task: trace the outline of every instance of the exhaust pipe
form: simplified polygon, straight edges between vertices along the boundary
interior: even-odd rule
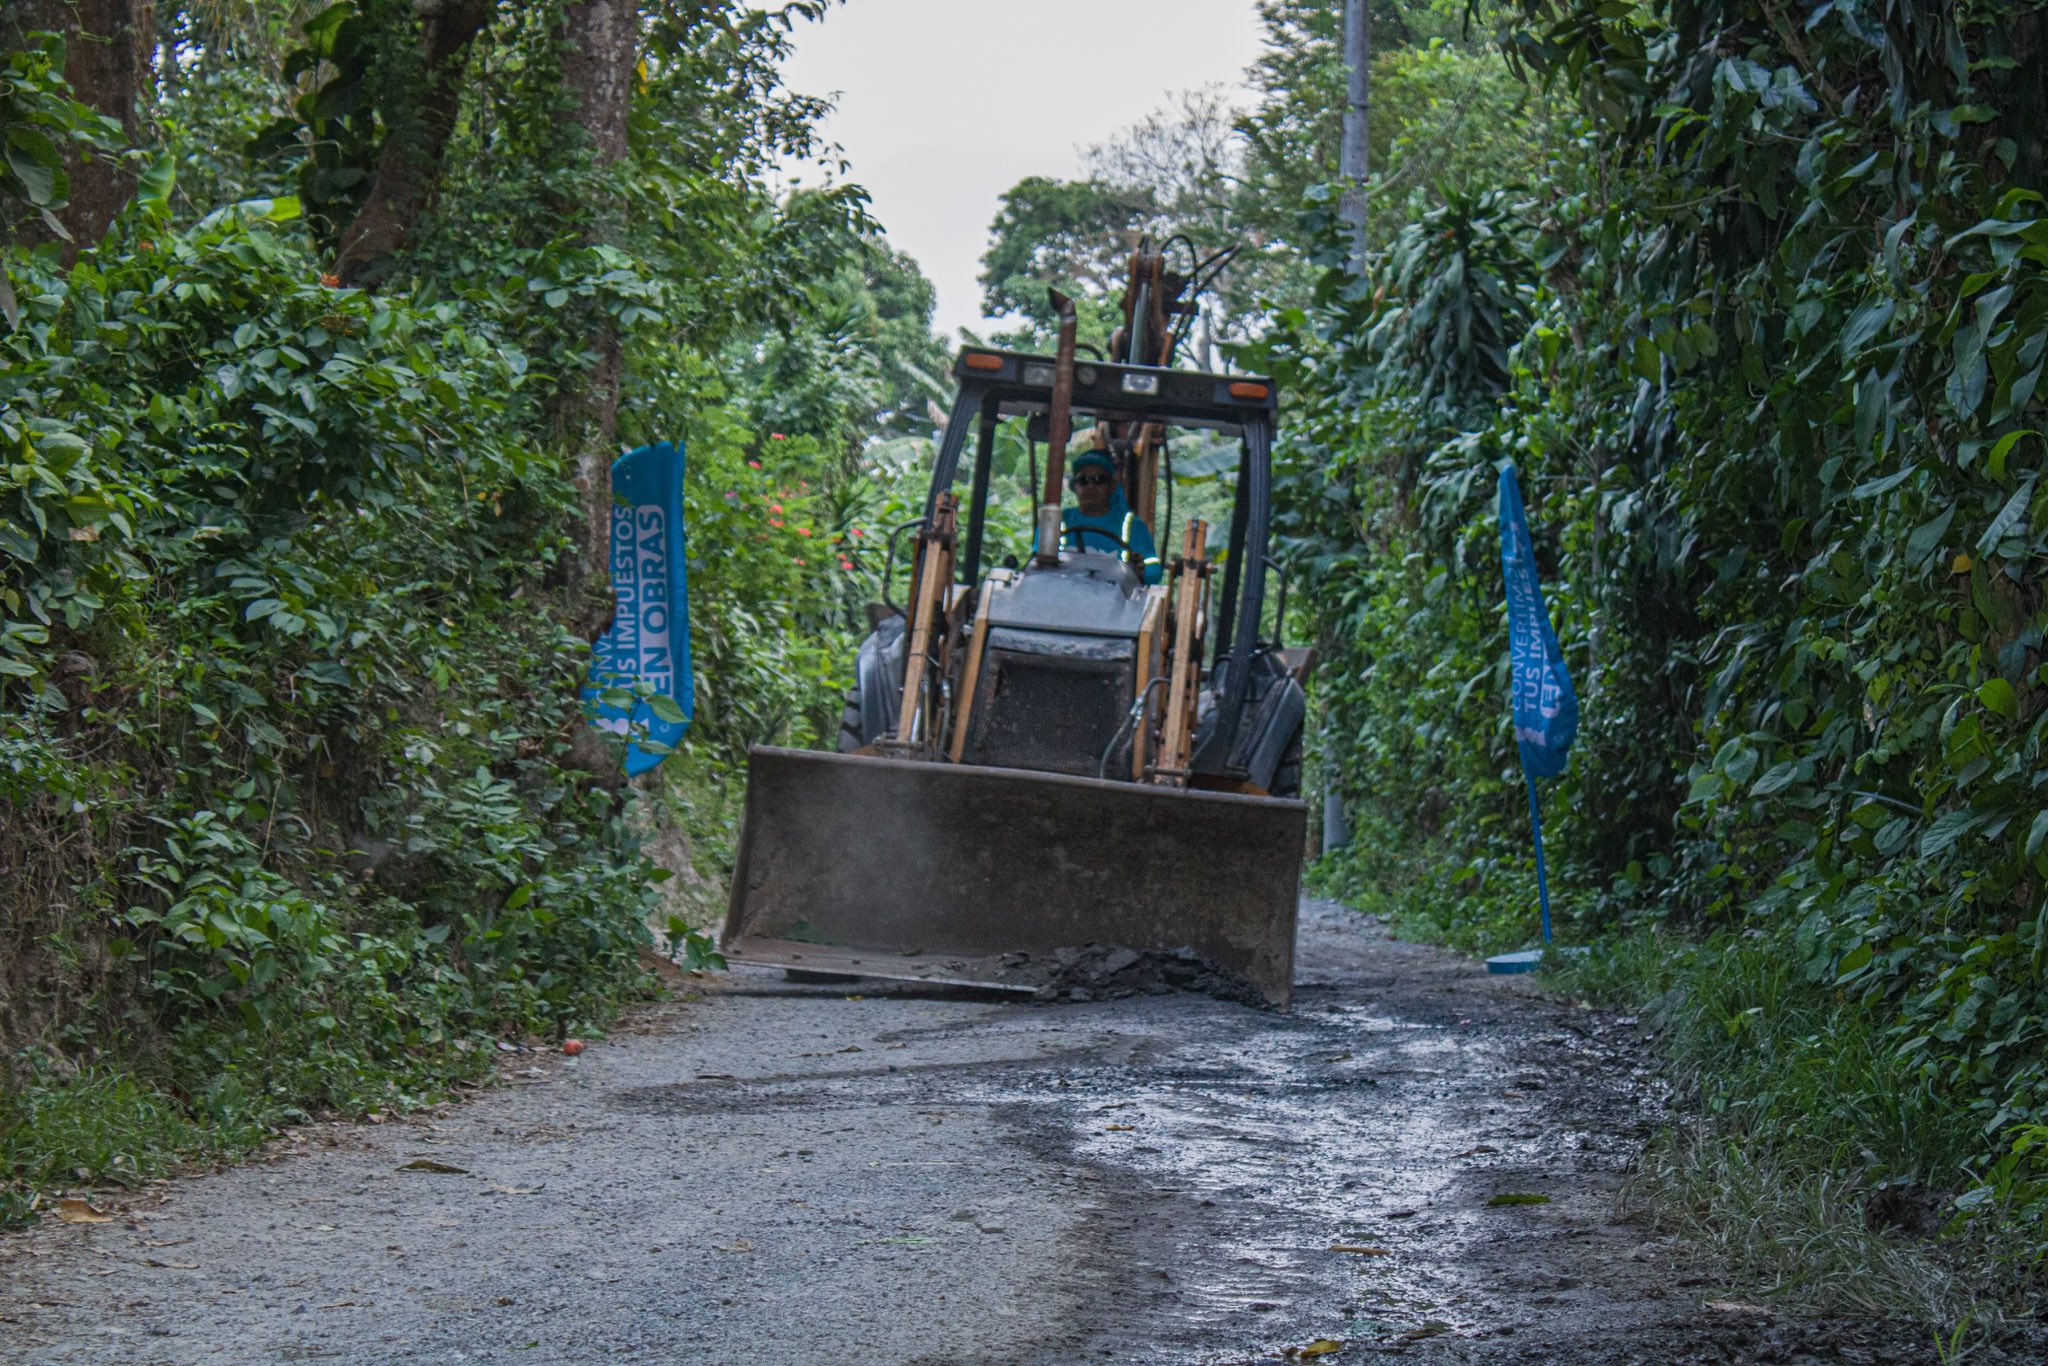
[[[1058,320],[1058,336],[1048,424],[1048,455],[1041,501],[1038,511],[1034,560],[1041,565],[1057,565],[1067,446],[1072,430],[1072,406],[1077,338],[1077,311],[1073,300],[1055,288],[1048,295]]]

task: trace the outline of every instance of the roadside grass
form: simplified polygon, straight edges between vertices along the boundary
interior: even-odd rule
[[[314,1118],[408,1112],[447,1099],[460,1084],[482,1082],[492,1075],[499,1037],[555,1037],[545,1018],[464,1018],[422,993],[380,1002],[380,1012],[335,1029],[294,1022],[271,1031],[199,1028],[180,1031],[164,1046],[103,1049],[101,1062],[75,1070],[44,1049],[32,1046],[0,1060],[0,1231],[32,1222],[63,1193],[132,1187],[202,1165],[244,1158],[287,1128]],[[578,1034],[599,1037],[629,1002],[658,992],[656,978],[636,964],[609,974],[595,972],[565,1005],[563,1020]]]
[[[237,1146],[189,1115],[177,1101],[126,1073],[100,1070],[61,1080],[51,1075],[38,1058],[18,1060],[29,1078],[24,1084],[0,1085],[0,1230],[29,1220],[43,1202],[44,1191],[75,1186],[132,1185],[170,1171],[180,1163]]]
[[[1680,1114],[1649,1146],[1625,1196],[1630,1211],[1685,1235],[1722,1256],[1741,1288],[1792,1309],[1910,1319],[1947,1334],[1991,1330],[2031,1312],[2039,1272],[1998,1252],[2023,1236],[1996,1217],[1958,1220],[1953,1201],[1977,1182],[1971,1167],[1982,1139],[1970,1114],[1889,1044],[1872,1008],[1807,981],[1790,944],[1767,935],[1723,933],[1701,942],[1640,930],[1599,945],[1588,957],[1543,975],[1545,985],[1579,999],[1643,1013],[1678,1092]]]
[[[447,1041],[409,1051],[364,1045],[366,1041],[285,1029],[267,1041],[216,1032],[190,1031],[167,1050],[118,1049],[103,1055],[123,1059],[72,1072],[46,1051],[31,1047],[0,1063],[0,1230],[29,1222],[61,1192],[133,1186],[201,1164],[240,1159],[289,1126],[321,1114],[361,1114],[378,1110],[401,1112],[442,1099],[458,1081],[476,1079],[489,1071],[491,1039]]]
[[[1869,1227],[1870,1192],[1854,1174],[1784,1159],[1769,1149],[1754,1154],[1742,1140],[1701,1124],[1681,1124],[1666,1130],[1652,1143],[1624,1194],[1625,1208],[1716,1253],[1745,1292],[1794,1307],[1832,1313],[1909,1320],[1937,1327],[1984,1319],[1983,1296],[1973,1291],[1967,1279],[1922,1243]]]

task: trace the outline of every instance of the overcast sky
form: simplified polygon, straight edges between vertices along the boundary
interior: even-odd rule
[[[843,147],[852,180],[866,187],[893,244],[915,257],[938,289],[937,327],[950,337],[957,327],[980,325],[979,259],[1002,192],[1027,175],[1073,176],[1081,148],[1106,139],[1163,104],[1171,92],[1218,83],[1237,89],[1260,44],[1253,0],[846,0],[818,24],[801,27],[786,74],[793,90],[838,97],[838,110],[823,127],[827,139]]]

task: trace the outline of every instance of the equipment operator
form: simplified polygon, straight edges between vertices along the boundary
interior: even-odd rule
[[[1127,553],[1140,570],[1147,585],[1161,582],[1162,564],[1155,541],[1146,523],[1131,510],[1117,482],[1113,458],[1101,451],[1086,451],[1073,461],[1068,481],[1078,506],[1065,508],[1062,515],[1062,541],[1076,549]]]

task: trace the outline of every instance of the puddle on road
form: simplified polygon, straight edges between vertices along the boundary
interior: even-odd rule
[[[1532,1071],[1507,1057],[1507,1045],[1527,1043],[1520,1033],[1419,1024],[1327,1007],[1246,1034],[1215,1031],[1217,1048],[1181,1047],[1176,1058],[1200,1057],[1199,1066],[1068,1070],[1062,1091],[991,1083],[975,1098],[1009,1114],[1037,1142],[1057,1137],[1076,1161],[1102,1170],[1113,1206],[1097,1230],[1130,1277],[1171,1276],[1171,1293],[1158,1312],[1183,1340],[1211,1344],[1193,1356],[1160,1355],[1157,1360],[1216,1360],[1215,1343],[1235,1342],[1248,1351],[1271,1345],[1261,1321],[1282,1333],[1324,1320],[1336,1336],[1386,1336],[1445,1322],[1455,1330],[1500,1317],[1500,1290],[1468,1272],[1476,1246],[1516,1231],[1472,1192],[1487,1185],[1488,1163],[1514,1163],[1535,1156],[1520,1136],[1531,1104],[1500,1099],[1509,1079]],[[1333,1245],[1378,1249],[1386,1253],[1331,1251]]]

